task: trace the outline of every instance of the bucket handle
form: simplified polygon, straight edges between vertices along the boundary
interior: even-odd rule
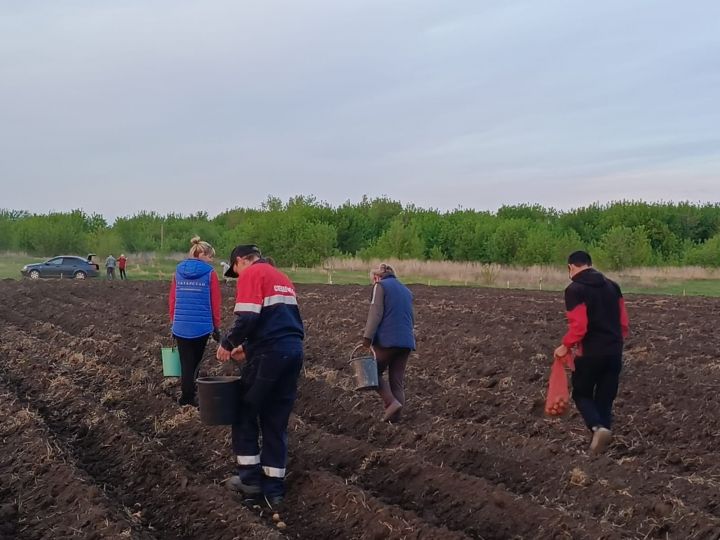
[[[203,355],[194,372],[193,378],[196,383],[197,383],[198,374],[201,366],[204,361],[208,356],[213,356],[207,354],[207,345]],[[231,357],[230,361],[235,361]]]
[[[197,366],[194,372],[193,377],[194,382],[197,383],[198,376],[200,368],[204,360],[206,355],[204,353],[203,356]]]
[[[171,349],[177,349],[177,340],[171,329],[170,334],[170,339]]]
[[[365,346],[361,343],[354,348],[350,354],[348,364],[352,363],[355,359],[356,359],[355,354],[358,350],[364,347]],[[375,352],[371,345],[371,347],[369,348],[372,353],[373,357],[375,357]]]
[[[206,347],[203,354],[203,355],[198,363],[197,367],[195,369],[193,377],[193,380],[197,383],[198,376],[200,368],[204,361],[205,361],[206,357],[213,356],[208,354],[207,353],[207,345]]]

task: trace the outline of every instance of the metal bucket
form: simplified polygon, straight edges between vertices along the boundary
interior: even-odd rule
[[[237,415],[242,402],[240,376],[209,376],[197,378],[199,409],[201,422],[207,425],[231,425],[237,422]]]
[[[181,377],[181,366],[179,352],[177,347],[163,347],[161,350],[163,373],[164,377]]]
[[[354,357],[355,353],[363,346],[359,344],[351,353],[349,362],[352,366],[356,384],[356,390],[360,391],[367,390],[376,390],[379,384],[377,364],[376,359],[372,356]]]

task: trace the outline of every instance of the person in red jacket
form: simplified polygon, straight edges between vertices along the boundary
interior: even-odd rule
[[[232,427],[232,443],[237,465],[237,474],[228,481],[226,486],[250,499],[264,499],[273,507],[281,503],[285,495],[285,481],[288,451],[287,440],[288,421],[297,396],[297,382],[303,363],[303,348],[304,330],[294,286],[288,277],[263,258],[258,247],[252,243],[234,247],[229,259],[230,266],[224,276],[238,279],[236,291],[235,322],[217,349],[216,356],[219,361],[235,360],[244,361],[241,383],[243,396],[237,422]],[[262,435],[262,447],[258,442]]]
[[[195,373],[202,359],[209,336],[219,341],[221,298],[219,279],[212,265],[215,252],[211,245],[194,236],[188,258],[178,264],[170,289],[169,304],[170,318],[172,322],[172,334],[177,343],[181,366],[181,395],[178,401],[179,405],[197,405],[196,394]]]
[[[562,340],[562,344],[554,351],[555,357],[564,357],[573,350],[575,354],[575,369],[572,375],[572,397],[586,424],[592,433],[591,452],[602,453],[612,440],[612,407],[618,391],[624,341],[629,331],[628,316],[620,286],[593,268],[591,256],[582,250],[571,253],[568,259],[568,271],[572,282],[565,290],[565,300],[568,323],[568,329]]]
[[[120,277],[121,281],[127,279],[126,273],[126,269],[127,259],[124,254],[121,254],[118,260],[118,265]]]

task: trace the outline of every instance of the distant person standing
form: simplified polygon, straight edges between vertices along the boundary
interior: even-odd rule
[[[405,372],[410,353],[415,349],[413,296],[410,290],[398,280],[392,267],[386,264],[382,264],[371,272],[373,286],[371,303],[363,338],[363,345],[372,348],[377,362],[379,385],[378,391],[386,407],[381,420],[392,422],[399,421],[402,408],[405,404]],[[384,373],[387,369],[388,380],[384,380]]]
[[[120,279],[123,280],[127,279],[126,273],[126,269],[127,259],[124,254],[121,254],[118,260],[118,267],[119,271]]]
[[[565,302],[569,329],[554,353],[556,357],[563,357],[574,349],[576,354],[574,371],[572,375],[572,397],[587,426],[592,431],[591,452],[601,454],[611,442],[612,407],[618,391],[624,341],[629,331],[628,317],[622,293],[618,284],[607,278],[593,267],[590,255],[583,251],[575,251],[568,258],[568,272],[572,282],[565,290]]]
[[[105,261],[105,265],[107,273],[107,280],[115,280],[115,269],[117,262],[111,253]]]
[[[169,302],[169,311],[172,324],[172,334],[177,343],[181,366],[181,395],[178,401],[179,405],[196,405],[196,395],[195,372],[202,359],[209,336],[219,342],[220,337],[221,294],[218,276],[212,265],[215,254],[214,248],[208,243],[195,236],[191,241],[191,247],[188,257],[177,265],[170,289]]]
[[[227,273],[230,268],[230,264],[224,261],[221,261],[222,272],[223,276]],[[224,278],[224,282],[227,284],[231,280],[227,277],[224,277]]]

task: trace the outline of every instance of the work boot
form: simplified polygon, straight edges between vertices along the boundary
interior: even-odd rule
[[[181,406],[190,405],[194,407],[198,407],[197,399],[195,396],[189,397],[185,396],[181,396],[178,400],[178,404]]]
[[[277,509],[282,506],[282,504],[284,501],[284,496],[280,495],[276,495],[274,496],[265,496],[264,498],[268,506],[272,509]]]
[[[386,422],[391,421],[402,408],[402,404],[398,401],[394,400],[391,404],[386,407],[384,414],[381,421]]]
[[[595,454],[601,454],[606,450],[612,439],[612,431],[602,426],[597,426],[593,428],[593,435],[590,447],[591,452]]]
[[[227,487],[231,490],[242,494],[246,496],[252,496],[250,497],[259,496],[262,492],[260,485],[244,484],[240,476],[236,475],[230,478],[227,483]]]

